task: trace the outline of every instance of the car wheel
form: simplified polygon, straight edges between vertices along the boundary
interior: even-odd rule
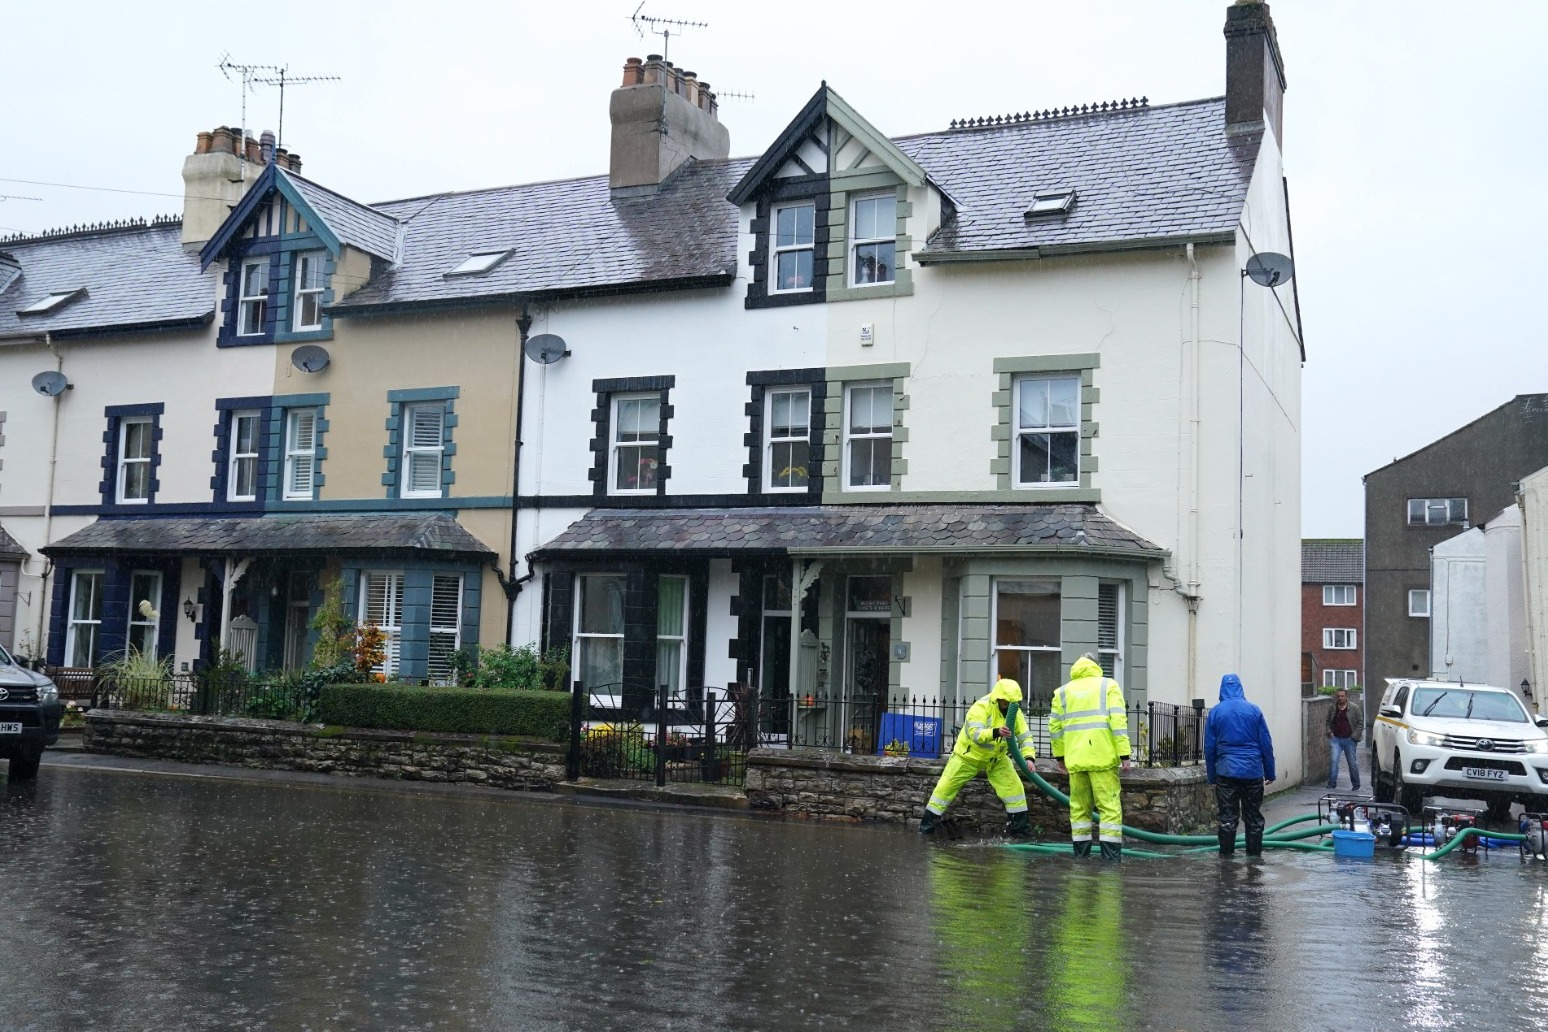
[[[1371,770],[1370,774],[1374,801],[1390,803],[1394,801],[1394,793],[1389,782],[1385,780],[1380,768],[1378,754],[1373,746],[1371,758]]]
[[[1403,776],[1403,769],[1400,755],[1395,753],[1394,758],[1393,781],[1393,794],[1397,803],[1405,809],[1411,817],[1419,814],[1423,806],[1422,789],[1408,786]]]
[[[9,762],[9,778],[14,781],[35,779],[38,773],[41,761],[42,749],[23,753],[12,757]]]

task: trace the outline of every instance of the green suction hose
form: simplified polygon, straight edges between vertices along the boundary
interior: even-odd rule
[[[1333,847],[1299,842],[1291,840],[1322,833],[1323,828],[1332,829],[1330,825],[1280,838],[1269,838],[1272,833],[1305,821],[1318,819],[1319,815],[1313,812],[1283,821],[1266,830],[1263,845],[1314,851],[1331,851]],[[1123,824],[1122,830],[1125,835],[1143,841],[1158,844],[1218,847],[1218,836],[1206,835],[1177,835],[1153,832]],[[1021,752],[1017,738],[1013,733],[1009,740],[1010,755],[1020,772],[1047,796],[1067,808],[1070,804],[1069,797],[1045,779],[1027,763]],[[1007,726],[1013,727],[1020,704],[1011,703],[1007,713]]]
[[[1463,830],[1452,840],[1433,852],[1423,854],[1423,858],[1431,861],[1440,859],[1458,847],[1468,838],[1473,836],[1521,842],[1526,840],[1526,836],[1510,833],[1491,831],[1474,827],[1470,827]]]

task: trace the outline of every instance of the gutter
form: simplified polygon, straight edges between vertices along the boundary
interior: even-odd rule
[[[214,319],[214,309],[200,315],[161,321],[86,328],[45,331],[41,339],[37,332],[10,334],[0,334],[0,341],[76,340],[174,331],[186,329],[195,329],[210,325]]]
[[[1149,250],[1170,250],[1191,243],[1200,246],[1235,244],[1235,233],[1223,232],[1147,238],[1132,238],[1062,244],[1049,244],[1023,248],[990,249],[971,251],[921,251],[913,253],[912,258],[921,265],[995,261],[1022,261],[1071,255],[1113,253]]]

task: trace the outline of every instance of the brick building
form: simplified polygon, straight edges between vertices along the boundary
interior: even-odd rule
[[[1320,686],[1352,689],[1363,685],[1360,645],[1364,622],[1364,542],[1360,539],[1307,539],[1302,541],[1302,594],[1301,605],[1303,694],[1311,694]]]

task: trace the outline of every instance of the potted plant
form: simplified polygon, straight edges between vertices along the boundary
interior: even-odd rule
[[[901,757],[906,758],[910,753],[910,747],[908,742],[900,739],[894,738],[884,745],[883,751],[886,756],[893,757]]]

